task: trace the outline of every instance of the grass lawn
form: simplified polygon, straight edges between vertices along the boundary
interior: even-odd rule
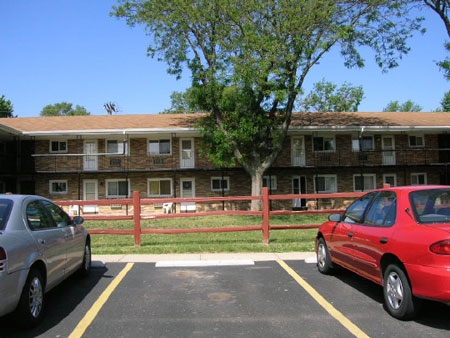
[[[292,229],[290,230],[270,230],[270,241],[268,245],[262,244],[262,231],[255,231],[216,233],[172,234],[141,234],[141,246],[135,246],[133,235],[92,235],[92,254],[156,254],[179,253],[205,253],[250,252],[299,252],[314,251],[314,238],[318,229]],[[141,221],[142,228],[150,227],[160,229],[222,227],[254,225],[261,225],[261,217],[251,216],[205,216],[201,217],[191,217],[158,219]],[[313,215],[299,214],[295,215],[272,216],[270,220],[270,225],[283,224],[319,224],[326,220],[327,215]],[[86,220],[84,224],[87,229],[133,229],[133,221],[98,221]]]

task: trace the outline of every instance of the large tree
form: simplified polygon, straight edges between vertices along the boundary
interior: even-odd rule
[[[431,8],[439,17],[443,22],[448,36],[450,39],[450,20],[448,16],[448,12],[450,8],[450,0],[419,0],[424,3],[426,7]],[[442,61],[438,61],[437,64],[441,69],[444,73],[446,79],[450,80],[450,58],[448,57]],[[444,46],[447,51],[450,52],[450,42],[447,42]]]
[[[193,86],[199,90],[198,103],[209,114],[203,124],[203,134],[210,159],[219,166],[230,165],[236,161],[251,175],[252,195],[260,195],[263,175],[277,157],[285,141],[297,97],[311,68],[318,64],[334,48],[339,48],[346,67],[364,67],[365,61],[358,49],[363,46],[373,47],[376,63],[384,70],[397,66],[399,58],[409,51],[407,40],[415,30],[420,29],[420,18],[413,18],[408,11],[418,4],[405,0],[316,0],[163,0],[119,0],[119,5],[113,7],[112,15],[125,19],[128,25],[142,25],[153,40],[147,49],[150,56],[156,56],[168,64],[168,72],[179,77],[186,65],[192,73]],[[251,208],[259,207],[255,201]]]
[[[0,98],[0,117],[5,117],[9,118],[10,117],[14,117],[13,114],[13,110],[14,112],[13,106],[10,100],[7,100],[3,94]]]
[[[85,107],[77,105],[74,109],[72,103],[62,102],[61,103],[57,103],[52,105],[48,105],[43,108],[40,114],[42,116],[63,116],[86,115],[90,115],[90,114],[86,109]]]

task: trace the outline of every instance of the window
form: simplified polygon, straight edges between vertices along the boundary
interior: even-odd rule
[[[385,191],[378,194],[375,198],[366,214],[364,223],[368,225],[377,226],[391,226],[395,223],[396,215],[396,196],[394,192]]]
[[[129,180],[117,179],[111,179],[105,181],[106,187],[106,197],[109,198],[125,198],[129,196],[130,196],[129,184]]]
[[[425,173],[412,173],[411,176],[411,184],[414,185],[423,185],[427,184],[427,178]]]
[[[320,151],[335,151],[335,142],[334,137],[320,137],[316,136],[318,137],[313,137],[313,151],[317,152]]]
[[[126,154],[128,150],[127,147],[128,149],[126,142],[117,140],[107,140],[106,143],[106,153],[111,154]]]
[[[337,191],[337,177],[334,175],[322,175],[318,176],[315,176],[314,182],[315,186],[315,191],[318,193],[332,193]]]
[[[171,179],[167,179],[161,178],[163,179],[148,179],[148,191],[147,193],[149,197],[168,197],[172,196],[172,181]]]
[[[263,187],[267,187],[271,190],[277,190],[277,177],[275,176],[264,176],[263,179]]]
[[[409,143],[410,147],[424,147],[424,137],[422,136],[418,136],[410,135],[409,138]]]
[[[346,211],[343,217],[345,223],[352,223],[361,224],[364,220],[364,214],[367,207],[370,203],[376,194],[377,193],[370,193],[363,196],[358,199],[351,204]]]
[[[383,183],[388,184],[392,187],[397,186],[397,178],[396,174],[384,174],[383,177]]]
[[[171,153],[171,143],[169,139],[163,139],[159,140],[150,140],[148,150],[150,155],[170,155]]]
[[[373,151],[374,149],[374,144],[373,137],[371,136],[366,136],[359,139],[353,139],[352,142],[352,149],[354,152],[365,151]],[[361,148],[362,150],[359,149]]]
[[[211,180],[211,191],[228,191],[230,190],[229,177],[212,177]]]
[[[376,188],[376,175],[374,174],[364,174],[363,176],[359,175],[355,175],[353,176],[354,186],[354,191],[367,191],[372,190]]]
[[[67,152],[67,141],[50,141],[50,152],[53,153],[63,153]]]
[[[68,184],[67,180],[53,180],[49,181],[49,190],[50,194],[67,194],[68,192]]]

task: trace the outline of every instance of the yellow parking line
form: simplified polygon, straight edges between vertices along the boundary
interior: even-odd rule
[[[308,293],[311,296],[333,317],[345,327],[349,331],[356,337],[370,337],[362,331],[331,304],[324,299],[315,289],[302,278],[291,268],[283,261],[279,260],[278,263],[285,269],[287,273],[297,281]]]
[[[128,263],[117,276],[103,292],[97,300],[92,306],[70,335],[69,338],[80,338],[95,318],[103,306],[116,288],[126,275],[131,269],[135,263]]]

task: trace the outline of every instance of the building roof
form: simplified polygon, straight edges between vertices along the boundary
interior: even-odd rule
[[[101,134],[169,132],[197,132],[196,124],[204,114],[147,114],[145,115],[99,115],[11,118],[0,118],[0,130],[12,134],[28,136],[67,134]],[[442,112],[379,112],[375,113],[363,112],[347,113],[336,112],[332,113],[293,113],[291,124],[291,130],[358,130],[364,127],[368,130],[390,130],[395,131],[415,129],[422,130],[431,129],[450,129],[450,113]]]

